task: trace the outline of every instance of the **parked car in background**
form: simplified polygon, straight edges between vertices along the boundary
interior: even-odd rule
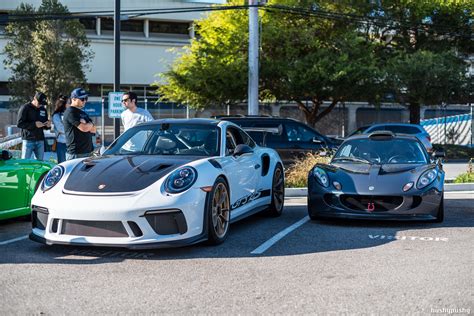
[[[275,149],[279,154],[285,166],[289,166],[298,158],[303,158],[307,152],[318,152],[322,150],[335,150],[341,142],[323,135],[314,129],[305,124],[293,119],[285,118],[262,116],[225,116],[218,119],[230,121],[242,127],[259,145]]]
[[[444,216],[444,179],[445,175],[439,158],[443,158],[444,152],[436,152],[433,159],[416,137],[408,135],[396,135],[389,131],[378,131],[373,133],[353,136],[347,139],[340,147],[328,165],[322,164],[315,165],[308,175],[308,212],[311,219],[326,218],[342,218],[388,220],[430,220],[442,223]]]
[[[50,162],[33,160],[19,159],[14,159],[9,151],[3,150],[0,157],[0,220],[29,215],[31,213],[30,206],[30,202],[41,180],[54,165]]]
[[[349,136],[360,134],[369,134],[376,131],[390,131],[396,134],[404,134],[416,136],[423,144],[430,153],[433,149],[431,142],[431,137],[422,126],[417,124],[399,123],[384,123],[382,124],[376,124],[368,126],[364,126],[359,128],[350,134]]]

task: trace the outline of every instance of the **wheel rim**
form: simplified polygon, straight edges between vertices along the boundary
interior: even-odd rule
[[[228,229],[229,221],[230,216],[229,197],[226,186],[222,183],[219,183],[216,187],[214,191],[212,203],[212,220],[215,234],[219,239],[225,236]]]
[[[284,186],[282,170],[279,168],[277,168],[274,175],[273,179],[272,194],[273,202],[276,209],[276,210],[280,211],[283,205],[284,197]]]

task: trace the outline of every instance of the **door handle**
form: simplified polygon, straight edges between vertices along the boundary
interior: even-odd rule
[[[254,167],[255,169],[259,169],[261,167],[260,164],[256,164]]]

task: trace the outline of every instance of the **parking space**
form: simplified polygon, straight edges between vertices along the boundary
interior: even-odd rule
[[[201,244],[185,248],[135,251],[112,248],[45,246],[22,238],[29,233],[30,224],[23,221],[9,221],[0,223],[0,262],[2,270],[0,295],[4,313],[126,313],[301,313],[433,313],[443,308],[473,309],[473,280],[474,195],[470,193],[446,193],[446,217],[444,223],[397,223],[357,221],[306,221],[306,198],[287,199],[284,215],[278,218],[268,218],[256,215],[232,225],[230,235],[224,244],[214,247]]]

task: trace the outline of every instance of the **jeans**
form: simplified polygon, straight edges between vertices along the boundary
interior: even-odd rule
[[[23,140],[22,143],[22,153],[21,158],[24,159],[31,159],[33,152],[37,160],[43,160],[44,154],[44,140],[37,141],[29,140]]]
[[[56,142],[56,150],[58,162],[59,163],[66,161],[66,152],[67,148],[65,143]]]
[[[74,154],[66,153],[66,160],[70,160],[78,158],[82,158],[89,157],[90,155],[90,153],[80,154]]]

